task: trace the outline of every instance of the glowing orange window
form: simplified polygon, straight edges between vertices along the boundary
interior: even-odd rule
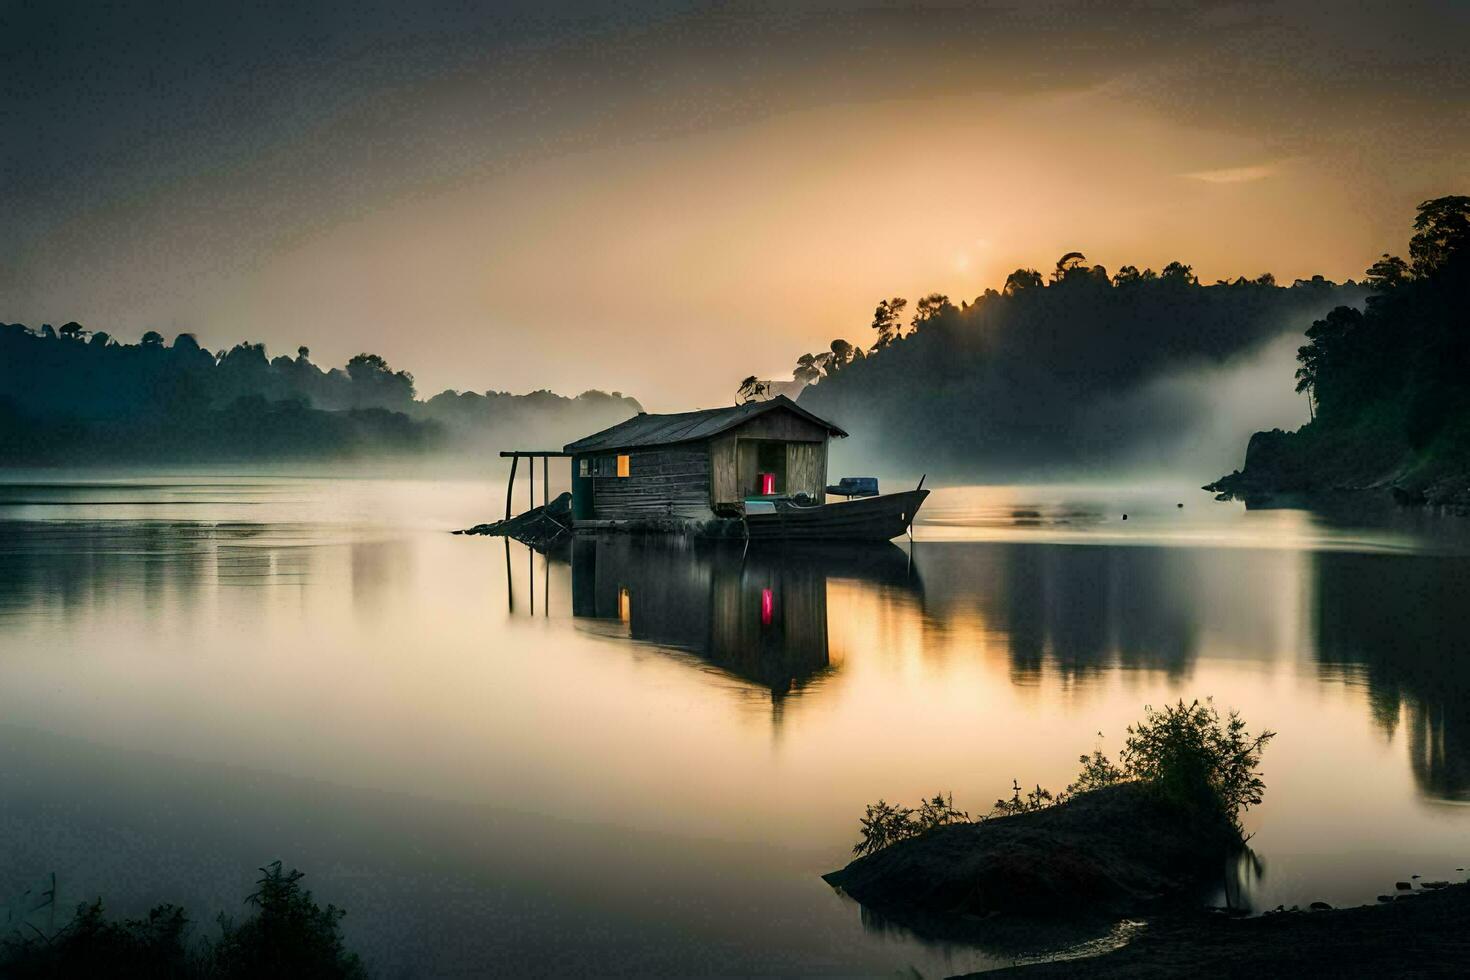
[[[630,476],[630,456],[626,454],[617,455],[617,477],[624,478]]]

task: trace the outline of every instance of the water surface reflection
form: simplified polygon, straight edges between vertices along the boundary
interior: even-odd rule
[[[1386,737],[1392,738],[1401,727],[1406,737],[1409,761],[1421,791],[1435,800],[1470,801],[1470,566],[1463,560],[1436,557],[1403,562],[1375,555],[1320,555],[1314,557],[1316,655],[1323,676],[1363,688],[1374,717]]]
[[[681,538],[645,538],[617,536],[579,536],[568,544],[572,584],[571,610],[576,618],[595,621],[598,634],[687,651],[729,674],[768,689],[774,703],[812,687],[835,670],[828,635],[828,585],[831,580],[851,581],[877,591],[920,596],[923,586],[906,553],[892,544],[844,547],[805,544],[744,546],[733,542],[704,542]]]
[[[1249,816],[1256,858],[1237,890],[1245,904],[1361,903],[1412,872],[1449,879],[1470,860],[1470,807],[1470,759],[1469,564],[1416,546],[1408,532],[1324,524],[1301,512],[1259,515],[1134,501],[1126,531],[1110,517],[1120,506],[999,494],[984,510],[1006,526],[922,527],[912,548],[745,549],[636,538],[586,538],[545,556],[499,541],[447,535],[492,511],[501,488],[378,481],[154,481],[94,491],[80,479],[59,490],[28,483],[0,498],[0,823],[16,846],[0,852],[0,900],[55,869],[69,898],[106,893],[124,915],[171,898],[213,914],[249,889],[248,869],[278,854],[311,871],[318,894],[349,907],[348,936],[394,976],[416,965],[435,975],[544,972],[800,973],[949,975],[1008,958],[864,929],[861,914],[816,877],[844,861],[864,802],[952,791],[959,805],[978,811],[1018,779],[1062,786],[1102,730],[1109,749],[1144,704],[1208,693],[1281,733],[1266,759],[1267,803]],[[972,501],[940,490],[938,516],[959,520]]]

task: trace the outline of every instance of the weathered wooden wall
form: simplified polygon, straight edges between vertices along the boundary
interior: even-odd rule
[[[710,503],[710,459],[705,445],[630,451],[630,475],[626,477],[593,477],[592,508],[596,520],[623,520],[667,516],[691,518],[709,518],[712,514]]]
[[[740,444],[760,439],[787,442],[787,473],[783,493],[807,492],[819,501],[824,499],[829,434],[826,429],[789,412],[777,411],[757,417],[712,441],[710,447],[713,499],[715,503],[738,502],[754,491],[756,469],[755,452],[741,452]]]
[[[711,441],[709,451],[710,455],[712,479],[712,503],[724,503],[737,502],[743,499],[738,469],[738,441],[736,436],[732,434],[718,437]]]
[[[602,521],[664,516],[709,518],[713,504],[739,502],[755,490],[755,453],[740,451],[742,441],[748,446],[755,440],[787,442],[786,475],[781,493],[806,492],[821,501],[826,479],[828,431],[789,411],[771,411],[705,443],[631,451],[631,474],[628,478],[591,477],[591,517]]]
[[[800,416],[785,410],[776,410],[755,417],[729,432],[742,437],[772,439],[785,441],[824,442],[829,436],[825,427],[811,422]]]
[[[825,443],[803,443],[788,443],[786,447],[786,492],[790,494],[806,493],[819,501],[823,499],[825,474]]]

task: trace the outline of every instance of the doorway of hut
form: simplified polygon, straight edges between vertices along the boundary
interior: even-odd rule
[[[787,444],[783,441],[741,439],[738,446],[738,462],[742,494],[746,496],[766,496],[786,493],[788,485],[787,474]]]

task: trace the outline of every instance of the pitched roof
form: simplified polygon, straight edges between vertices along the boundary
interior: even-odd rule
[[[757,416],[779,409],[784,409],[828,430],[833,436],[846,437],[847,433],[837,426],[809,412],[783,394],[764,401],[753,401],[731,407],[670,414],[653,414],[641,413],[623,422],[568,444],[564,448],[565,452],[573,453],[661,445],[704,440],[741,424]]]

